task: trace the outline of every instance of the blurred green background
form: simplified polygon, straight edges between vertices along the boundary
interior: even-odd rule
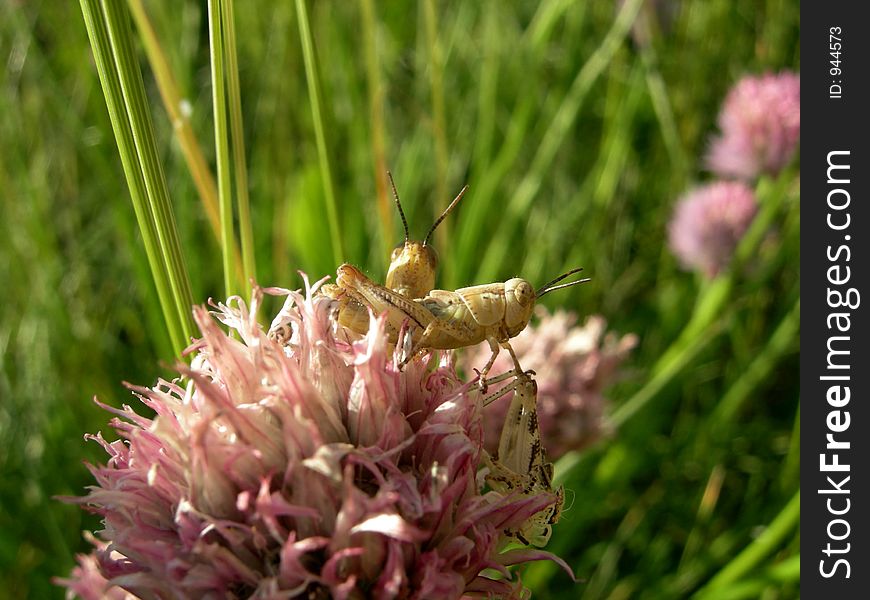
[[[414,236],[419,237],[464,183],[470,192],[435,238],[442,263],[438,286],[451,288],[521,276],[542,283],[571,266],[583,265],[594,281],[547,297],[547,306],[605,315],[612,330],[641,336],[622,381],[608,392],[618,426],[614,435],[580,457],[570,455],[556,466],[567,487],[567,508],[548,548],[565,558],[584,582],[575,585],[549,565],[536,565],[523,575],[537,598],[677,598],[700,593],[715,598],[795,598],[799,593],[798,359],[799,175],[797,165],[768,185],[779,204],[756,252],[720,288],[680,269],[666,246],[666,225],[678,195],[707,178],[701,161],[725,93],[742,74],[799,68],[799,3],[782,0],[644,1],[631,29],[615,19],[623,2],[489,2],[316,2],[308,4],[319,73],[326,147],[338,209],[342,255],[380,280],[401,228],[384,185],[384,169],[392,169]],[[0,597],[62,597],[49,578],[67,574],[84,543],[80,533],[99,522],[52,497],[80,494],[91,481],[82,460],[103,460],[100,450],[81,435],[107,429],[108,415],[94,406],[92,396],[114,405],[132,400],[121,381],[148,384],[168,371],[172,354],[141,242],[78,3],[0,0],[0,203],[0,355]],[[265,285],[300,286],[297,268],[316,278],[335,272],[337,253],[330,236],[296,12],[292,2],[239,4],[236,9],[238,56],[258,282]],[[224,297],[220,253],[145,58],[139,54],[195,301]],[[205,3],[154,0],[144,5],[186,104],[194,134],[213,169],[214,146]],[[686,327],[694,310],[711,312],[699,327]]]

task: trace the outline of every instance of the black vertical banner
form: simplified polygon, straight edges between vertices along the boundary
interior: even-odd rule
[[[867,598],[870,593],[870,533],[867,514],[870,509],[870,414],[868,410],[870,377],[868,313],[870,305],[868,238],[870,234],[870,164],[868,160],[870,99],[866,82],[870,59],[870,29],[863,15],[864,3],[841,0],[833,2],[803,2],[801,8],[801,100],[802,110],[801,151],[801,334],[801,499],[801,594],[807,598]]]

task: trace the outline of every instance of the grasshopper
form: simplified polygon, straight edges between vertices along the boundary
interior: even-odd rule
[[[507,494],[516,493],[530,496],[546,491],[555,494],[556,502],[531,517],[516,529],[509,529],[504,532],[524,544],[542,547],[546,545],[552,533],[552,525],[558,521],[564,502],[564,488],[553,489],[554,464],[547,462],[538,427],[536,406],[537,398],[537,383],[531,378],[532,371],[522,371],[514,356],[515,370],[491,379],[487,383],[495,383],[514,376],[514,382],[483,400],[485,405],[513,390],[513,396],[500,436],[498,450],[492,457],[484,451],[484,462],[490,471],[485,478],[488,485],[496,491]]]
[[[375,313],[387,313],[390,341],[395,344],[398,340],[398,333],[406,320],[412,327],[413,347],[398,367],[402,368],[422,349],[455,349],[487,341],[493,354],[480,373],[479,383],[483,392],[486,388],[486,377],[498,354],[500,345],[509,351],[516,362],[516,358],[508,340],[519,334],[528,324],[536,301],[546,293],[588,281],[583,279],[559,285],[555,284],[583,269],[573,269],[535,290],[529,282],[520,278],[513,278],[503,283],[494,283],[462,288],[455,291],[432,290],[424,298],[408,298],[372,281],[352,265],[344,264],[337,269],[336,287],[345,295],[360,304],[370,306]]]
[[[436,220],[427,233],[422,242],[410,239],[409,228],[392,175],[388,170],[387,175],[392,189],[394,200],[400,215],[404,231],[404,241],[396,246],[392,251],[385,283],[386,288],[402,296],[409,298],[422,298],[434,287],[438,258],[434,248],[428,243],[435,230],[461,200],[469,186],[465,186]],[[366,334],[369,326],[369,315],[367,305],[343,293],[339,287],[332,283],[321,288],[324,294],[339,301],[338,319],[340,324],[360,334]]]

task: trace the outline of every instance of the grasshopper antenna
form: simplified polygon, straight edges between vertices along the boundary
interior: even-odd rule
[[[395,202],[397,206],[403,225],[405,237],[405,243],[407,244],[409,240],[409,230],[406,218],[402,208],[394,181],[391,173],[388,169],[387,174],[392,190]]]
[[[584,283],[590,281],[590,278],[585,278],[571,282],[559,285],[554,285],[570,276],[583,270],[583,267],[573,269],[563,274],[547,283],[534,293],[537,299],[552,291]]]
[[[456,197],[441,214],[432,226],[426,235],[423,241],[423,247],[428,244],[429,239],[435,230],[462,198],[469,187],[465,185]]]

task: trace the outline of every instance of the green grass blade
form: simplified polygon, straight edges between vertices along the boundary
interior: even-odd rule
[[[250,293],[252,280],[257,278],[253,229],[251,221],[250,203],[244,139],[244,131],[241,104],[241,95],[239,81],[233,1],[221,0],[221,19],[224,38],[224,55],[226,59],[226,81],[229,98],[230,127],[236,197],[238,205],[239,227],[243,268],[243,287]]]
[[[426,0],[423,4],[426,50],[427,48],[431,108],[432,112],[432,130],[435,160],[435,202],[433,202],[433,223],[453,197],[448,198],[447,184],[448,176],[448,157],[444,84],[444,64],[442,47],[439,37],[438,17],[434,0]],[[443,221],[435,232],[436,246],[448,249],[451,229],[449,221]],[[449,281],[452,275],[452,260],[444,263],[445,272],[444,277]]]
[[[717,589],[709,597],[719,600],[755,600],[759,598],[792,597],[783,591],[784,586],[788,585],[793,588],[792,592],[796,595],[800,582],[800,554],[796,554],[785,559],[762,570],[759,576],[741,580]]]
[[[174,353],[179,356],[186,345],[184,330],[173,302],[172,290],[159,247],[158,234],[148,204],[146,187],[136,151],[130,120],[124,100],[122,89],[112,51],[106,19],[97,0],[81,0],[81,8],[111,121],[141,236]]]
[[[635,24],[640,30],[643,41],[638,44],[638,49],[644,69],[647,88],[659,125],[665,147],[670,159],[672,170],[672,183],[675,189],[682,189],[688,181],[689,161],[686,151],[681,141],[667,87],[660,70],[658,56],[650,38],[653,34],[650,24],[650,14],[654,9],[647,5],[648,10],[638,18]]]
[[[128,0],[131,11],[150,66],[155,78],[164,108],[167,113],[180,148],[216,242],[221,243],[221,229],[217,185],[213,174],[191,125],[190,115],[182,108],[184,101],[179,91],[179,86],[141,0]],[[233,247],[233,261],[236,274],[243,278],[242,258],[237,247]]]
[[[186,345],[191,338],[194,328],[191,312],[193,298],[165,178],[157,149],[154,131],[141,73],[134,50],[130,16],[125,4],[111,2],[104,4],[104,13],[110,41],[124,100],[127,110],[135,148],[144,181],[151,214],[156,229],[162,258],[164,262],[178,318]]]
[[[693,336],[687,339],[680,338],[654,366],[649,379],[646,384],[627,401],[616,409],[608,421],[613,428],[617,429],[623,426],[634,417],[651,401],[657,396],[662,389],[689,365],[716,336],[719,332],[719,328],[711,325],[705,335]]]
[[[627,0],[599,47],[580,70],[545,133],[528,171],[504,207],[504,214],[493,234],[492,243],[488,246],[478,269],[477,280],[488,273],[497,271],[499,265],[504,263],[509,255],[513,240],[512,231],[520,220],[524,217],[541,185],[544,177],[575,120],[584,101],[592,86],[613,58],[626,36],[636,16],[641,4],[641,0]]]
[[[220,241],[220,226],[216,183],[191,126],[189,116],[182,109],[182,98],[168,61],[141,0],[127,0],[150,66],[155,78],[161,98],[203,206],[205,213],[216,239]]]
[[[727,565],[716,574],[705,587],[695,596],[700,599],[709,598],[718,598],[720,589],[727,585],[737,581],[743,576],[759,567],[765,559],[773,553],[782,544],[785,539],[800,524],[800,493],[798,490],[762,534],[751,543]]]
[[[744,404],[758,386],[767,379],[784,355],[795,348],[795,340],[798,339],[800,328],[800,300],[798,299],[793,306],[773,332],[766,345],[758,354],[727,391],[709,418],[709,422],[717,427],[722,427],[724,423],[733,421]]]
[[[238,288],[233,277],[231,258],[235,242],[233,220],[231,178],[227,124],[227,109],[224,66],[223,34],[221,24],[221,4],[216,0],[209,0],[208,5],[209,27],[209,43],[214,121],[219,208],[221,227],[221,251],[224,279],[225,297],[238,293]]]
[[[385,91],[382,79],[378,48],[378,25],[373,0],[360,0],[361,17],[366,70],[366,80],[369,103],[371,147],[379,221],[380,251],[385,260],[389,257],[392,246],[394,217],[394,208],[386,180],[386,172],[388,168],[386,156],[386,130],[384,120],[384,103]]]
[[[327,217],[329,225],[333,256],[336,265],[343,263],[345,259],[341,230],[338,217],[338,212],[329,159],[321,107],[321,102],[318,85],[318,70],[305,0],[296,0],[296,5],[299,28],[304,60],[309,99],[311,106],[322,183],[325,196]]]
[[[779,474],[779,484],[781,490],[786,491],[799,487],[800,481],[800,405],[798,404],[790,437],[789,448]]]
[[[483,13],[483,58],[481,62],[478,76],[479,80],[479,88],[477,96],[477,126],[475,132],[475,142],[472,154],[472,161],[473,169],[477,172],[485,172],[492,157],[492,151],[495,128],[495,118],[497,113],[499,68],[497,49],[499,42],[498,13],[499,4],[494,0],[490,0],[484,4]]]

